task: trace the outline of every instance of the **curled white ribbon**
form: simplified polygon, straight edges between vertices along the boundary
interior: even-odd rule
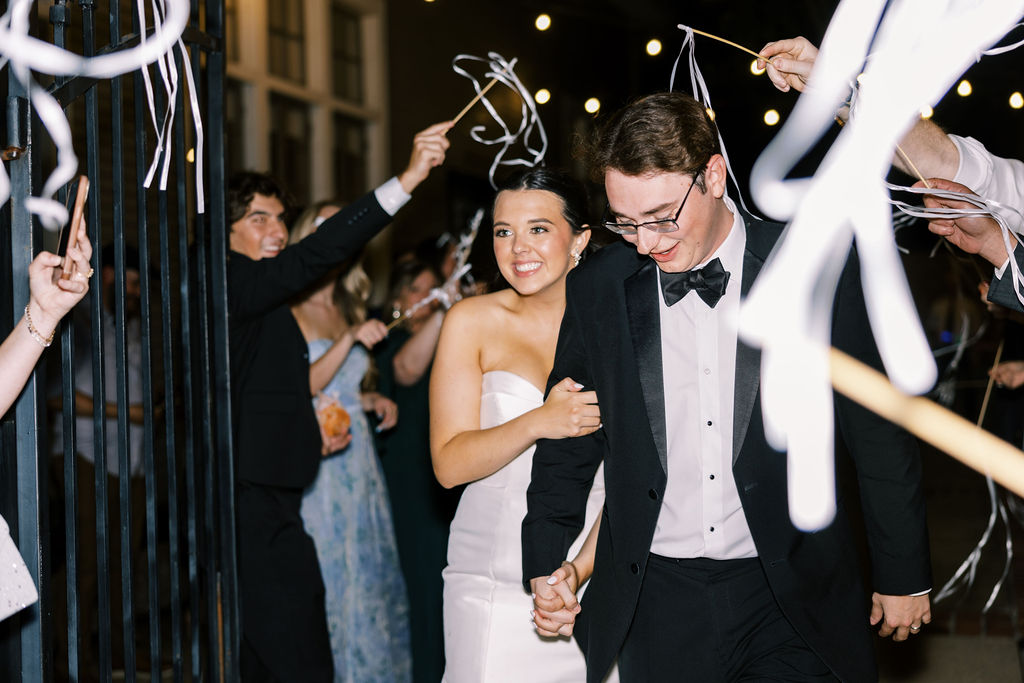
[[[458,74],[471,80],[476,93],[480,95],[484,88],[479,80],[460,65],[464,62],[474,62],[487,64],[486,79],[494,79],[517,93],[521,101],[520,121],[515,131],[504,121],[486,95],[481,96],[480,101],[501,130],[501,134],[493,138],[484,137],[486,126],[480,125],[472,127],[470,134],[473,140],[487,146],[501,145],[487,173],[492,187],[498,189],[494,177],[499,166],[521,166],[534,167],[543,161],[548,144],[545,130],[537,112],[533,97],[514,72],[515,58],[508,62],[497,52],[488,52],[487,59],[467,54],[459,54],[452,61],[452,68]],[[520,142],[525,152],[525,157],[507,156],[511,148],[516,142]]]
[[[695,49],[696,43],[692,27],[680,24],[676,27],[685,33],[684,40],[673,66],[670,77],[669,92],[673,91],[675,79],[680,60],[689,46],[688,61],[691,85],[691,95],[705,106],[709,113],[714,111],[708,89],[695,57]],[[759,219],[761,218],[746,205],[742,192],[732,168],[721,130],[716,121],[715,127],[717,132],[722,155],[725,161],[728,173],[728,180],[734,186],[740,206],[749,214]]]
[[[31,104],[57,148],[57,165],[47,178],[39,195],[26,198],[25,206],[47,229],[56,230],[68,221],[68,209],[53,198],[57,191],[73,179],[78,167],[69,124],[57,100],[34,80],[31,71],[66,77],[78,75],[97,79],[111,78],[142,69],[152,123],[158,134],[153,163],[143,185],[149,188],[160,156],[164,159],[160,190],[166,190],[170,154],[169,137],[174,114],[178,75],[173,63],[173,50],[177,45],[182,56],[189,89],[196,136],[196,175],[197,209],[201,214],[204,210],[202,153],[203,137],[201,115],[188,55],[181,37],[189,19],[190,7],[188,0],[152,0],[153,40],[147,38],[144,0],[137,0],[136,8],[140,29],[139,45],[92,57],[83,57],[29,35],[29,13],[36,5],[30,0],[13,0],[8,10],[0,19],[0,67],[9,66],[12,75],[28,93]],[[148,64],[156,61],[168,94],[168,106],[163,125],[158,128]],[[0,164],[0,207],[10,198],[10,182],[5,168]]]
[[[896,248],[884,179],[897,143],[924,103],[934,103],[971,63],[978,49],[994,44],[1024,12],[1023,0],[842,0],[833,17],[807,87],[783,127],[754,165],[750,182],[757,204],[771,216],[791,223],[741,308],[740,335],[745,341],[762,347],[762,406],[766,436],[775,448],[788,450],[790,516],[796,526],[809,531],[828,525],[834,515],[832,396],[827,351],[830,344],[831,302],[851,241],[856,240],[869,319],[884,364],[894,385],[908,393],[921,394],[935,384],[936,368],[916,312]],[[788,179],[794,166],[832,124],[834,113],[865,61],[869,46],[873,52],[858,93],[858,114],[844,127],[813,178]]]

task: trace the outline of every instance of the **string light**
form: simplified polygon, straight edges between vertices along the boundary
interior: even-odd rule
[[[753,75],[758,76],[764,74],[767,68],[759,68],[757,64],[758,60],[754,58],[750,65],[750,70]]]
[[[934,112],[933,107],[926,105],[920,109],[920,115],[922,119],[929,119],[933,116]]]
[[[1015,92],[1011,94],[1009,100],[1009,104],[1011,108],[1016,109],[1021,109],[1024,105],[1024,96],[1019,92]]]
[[[707,109],[706,107],[706,112],[710,120],[713,122],[715,121],[715,114],[714,110],[709,107]]]
[[[765,113],[763,118],[766,125],[770,126],[774,126],[778,124],[780,120],[780,116],[777,110],[773,109],[768,109]]]
[[[969,81],[963,78],[958,85],[956,90],[958,94],[963,97],[966,97],[972,94],[973,90],[971,85]]]
[[[599,110],[601,105],[600,101],[596,98],[593,97],[586,100],[584,107],[585,111],[591,114],[596,114]]]
[[[661,53],[662,49],[662,44],[660,40],[656,39],[652,39],[648,41],[646,47],[646,51],[648,55],[652,56],[656,56]]]
[[[550,90],[542,88],[535,93],[534,97],[535,101],[539,104],[545,104],[550,101],[551,95]]]
[[[549,29],[552,23],[551,17],[547,14],[541,14],[536,17],[535,23],[535,27],[540,31],[545,31]]]

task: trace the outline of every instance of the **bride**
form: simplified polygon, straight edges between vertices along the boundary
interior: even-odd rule
[[[430,386],[431,450],[436,478],[447,488],[468,482],[451,527],[444,591],[445,682],[450,683],[519,680],[550,682],[585,680],[585,661],[576,644],[566,637],[542,638],[530,624],[532,598],[523,586],[520,536],[535,440],[583,436],[601,428],[596,394],[566,377],[555,383],[545,401],[543,389],[552,367],[559,327],[565,306],[565,277],[580,259],[591,233],[582,220],[586,197],[583,187],[566,175],[539,167],[519,173],[500,189],[494,204],[493,247],[499,270],[511,288],[461,301],[447,314],[440,338]],[[604,499],[603,475],[598,473],[588,504],[586,530],[594,527]],[[580,583],[590,576],[595,533],[581,562],[571,565]],[[581,534],[570,550],[569,558],[577,557],[585,540]]]

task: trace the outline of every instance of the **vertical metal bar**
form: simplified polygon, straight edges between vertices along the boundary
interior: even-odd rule
[[[207,224],[210,214],[196,219],[196,299],[198,303],[199,344],[203,402],[200,427],[203,458],[202,467],[204,512],[202,516],[203,528],[203,552],[206,574],[207,651],[210,655],[205,675],[211,680],[219,680],[219,642],[217,601],[219,576],[217,499],[215,475],[217,456],[214,433],[214,421],[216,417],[212,367],[213,339],[211,304],[211,294],[208,288],[208,268],[212,268],[213,249],[207,247]],[[199,88],[200,51],[193,46],[190,56],[195,79]],[[199,0],[192,0],[190,25],[200,27]]]
[[[94,483],[96,539],[83,539],[83,543],[95,542],[96,557],[97,605],[98,672],[101,680],[109,680],[111,675],[110,598],[109,571],[109,541],[106,531],[108,527],[106,447],[104,347],[102,330],[103,312],[101,287],[92,287],[88,296],[91,321],[93,424]],[[89,237],[94,247],[94,269],[102,274],[102,229],[99,197],[101,191],[98,93],[94,86],[85,93],[87,166],[90,185],[87,209],[89,214],[88,227]],[[96,53],[95,0],[80,0],[79,4],[82,10],[83,52],[84,56],[92,56]],[[88,634],[93,624],[83,624],[83,631]]]
[[[39,482],[39,452],[36,434],[38,428],[39,378],[33,373],[13,408],[14,449],[7,449],[13,443],[7,439],[4,450],[6,457],[16,457],[16,515],[8,518],[10,531],[25,560],[29,572],[39,591],[40,601],[24,609],[14,619],[21,623],[18,633],[21,680],[27,683],[41,683],[44,679],[44,634],[41,602],[48,602],[47,586],[48,582],[41,551],[40,522],[43,513]],[[8,120],[8,134],[29,152],[10,165],[11,196],[18,199],[12,202],[10,235],[12,291],[12,320],[20,321],[22,309],[29,298],[28,267],[36,250],[38,239],[32,217],[21,199],[32,194],[34,176],[33,133],[27,89],[15,80],[10,79],[8,96],[17,100],[15,121]]]
[[[134,603],[131,542],[131,451],[128,413],[129,403],[127,380],[127,354],[125,332],[126,319],[125,310],[126,291],[125,278],[125,213],[124,192],[123,99],[121,76],[110,80],[111,94],[112,173],[111,187],[114,258],[115,349],[116,371],[118,468],[120,532],[121,602],[125,681],[133,683],[135,679],[134,619]],[[110,46],[114,51],[121,44],[120,2],[113,0],[109,7]]]
[[[233,454],[229,347],[228,332],[227,266],[227,241],[226,208],[224,204],[225,166],[224,129],[223,125],[225,62],[224,41],[224,2],[206,2],[206,25],[208,33],[218,41],[218,47],[207,54],[206,75],[207,110],[219,115],[206,117],[207,158],[210,185],[217,190],[211,193],[207,209],[211,232],[211,271],[214,360],[216,396],[217,453]],[[220,526],[221,590],[224,631],[224,672],[228,681],[237,681],[239,676],[240,630],[240,616],[238,603],[236,526],[234,513],[235,489],[234,458],[221,456],[218,461]]]
[[[61,331],[61,383],[62,387],[61,406],[61,417],[64,491],[65,585],[65,616],[68,624],[54,624],[54,629],[66,628],[67,651],[61,654],[67,657],[67,671],[70,680],[79,680],[79,613],[77,596],[78,564],[78,543],[77,450],[74,358],[73,346],[75,331],[71,321],[66,321]],[[50,9],[50,20],[54,28],[54,44],[62,48],[66,46],[69,18],[66,0],[56,0]],[[58,196],[59,201],[67,202],[67,189],[62,189]],[[65,81],[65,77],[57,77],[57,85]],[[54,592],[60,588],[54,585]]]
[[[181,366],[183,411],[186,503],[186,531],[188,563],[188,586],[190,622],[191,668],[193,680],[199,680],[199,594],[195,518],[196,502],[195,489],[195,427],[194,414],[191,327],[188,227],[188,191],[184,136],[184,89],[178,89],[176,108],[179,113],[174,122],[177,215],[179,282],[179,306]],[[180,573],[178,559],[179,540],[178,536],[177,449],[173,446],[170,416],[168,422],[168,484],[171,573],[172,645],[175,683],[184,681],[181,623]],[[171,329],[170,305],[170,245],[165,204],[161,209],[161,236],[164,261],[162,266],[165,303],[165,329]],[[175,53],[175,68],[180,74],[183,66],[182,55]],[[171,394],[166,398],[169,411],[173,407]],[[165,366],[165,376],[173,377],[170,366]],[[165,364],[173,355],[165,348]],[[161,201],[166,203],[166,195],[161,192]],[[172,467],[171,454],[176,458]]]
[[[150,676],[153,681],[161,680],[159,561],[157,543],[157,470],[155,461],[153,372],[151,348],[150,263],[146,188],[142,185],[147,171],[145,93],[143,76],[140,68],[134,74],[135,143],[134,147],[140,284],[140,321],[142,380],[142,396],[144,411],[144,464],[147,564],[150,640]],[[132,28],[139,36],[146,28],[139,20],[138,11],[132,11]],[[170,337],[170,330],[163,329],[164,339]],[[171,383],[171,377],[167,376],[164,383]]]

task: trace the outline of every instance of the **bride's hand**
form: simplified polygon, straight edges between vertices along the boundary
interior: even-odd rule
[[[581,609],[576,597],[578,578],[575,566],[570,561],[564,561],[560,567],[548,577],[537,577],[531,580],[531,587],[533,594],[534,609],[532,614],[537,632],[543,636],[571,636],[576,618]]]
[[[583,386],[566,377],[552,388],[544,404],[537,412],[541,421],[538,432],[538,438],[561,438],[583,436],[592,433],[601,427],[601,418],[596,393],[592,391],[582,391]]]

